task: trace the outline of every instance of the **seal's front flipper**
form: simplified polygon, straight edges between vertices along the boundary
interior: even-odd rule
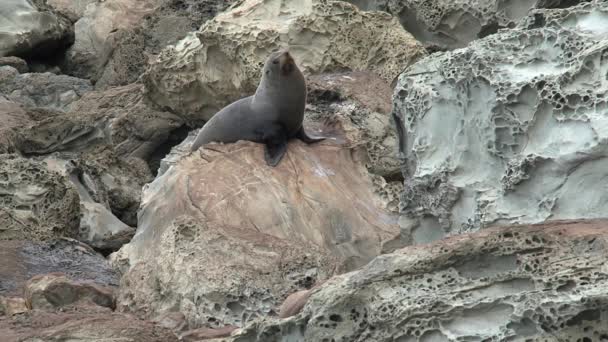
[[[303,125],[298,131],[296,134],[296,138],[308,144],[315,143],[321,141],[325,139],[324,137],[310,137],[305,131]]]
[[[285,154],[287,150],[287,140],[280,141],[274,140],[276,141],[272,141],[266,142],[265,147],[265,159],[268,165],[274,167],[279,163]]]

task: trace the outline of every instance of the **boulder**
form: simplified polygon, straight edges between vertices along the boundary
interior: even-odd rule
[[[96,2],[98,0],[46,0],[47,4],[55,10],[71,20],[71,22],[74,23],[79,19],[84,16],[87,6]]]
[[[81,79],[65,75],[57,75],[49,72],[41,73],[27,73],[19,74],[17,70],[11,67],[0,67],[0,93],[4,94],[8,99],[21,104],[26,107],[38,107],[62,111],[67,111],[69,105],[77,100],[87,92],[92,90],[92,86],[89,80]]]
[[[257,321],[224,340],[236,342],[271,341],[476,341],[592,341],[608,334],[606,322],[608,295],[608,281],[605,261],[608,256],[608,220],[592,221],[557,221],[536,225],[493,228],[470,234],[455,236],[429,245],[408,247],[393,253],[379,256],[361,269],[330,279],[312,294],[302,312],[288,319]]]
[[[426,54],[422,46],[389,15],[381,12],[362,12],[346,2],[310,0],[272,0],[266,1],[246,0],[206,22],[200,30],[189,35],[174,45],[166,48],[142,77],[148,98],[163,108],[168,108],[179,114],[191,125],[200,125],[228,103],[254,92],[258,84],[263,63],[272,51],[287,46],[298,64],[307,74],[346,69],[372,71],[390,82],[409,65]]]
[[[26,312],[29,310],[24,299],[20,297],[8,297],[0,296],[0,316],[5,315],[11,316],[21,314]]]
[[[19,56],[23,57],[34,56],[39,58],[47,54],[52,54],[58,49],[64,48],[73,41],[73,32],[72,27],[68,19],[55,12],[42,1],[20,0],[3,0],[0,6],[0,18],[2,18],[2,31],[0,35],[0,57],[9,56]]]
[[[36,242],[25,240],[0,241],[0,284],[0,295],[10,297],[23,294],[26,282],[33,277],[37,275],[57,272],[65,274],[73,281],[85,281],[92,282],[105,287],[118,285],[119,278],[117,274],[103,257],[89,247],[72,239],[56,239],[43,242]]]
[[[27,112],[19,104],[9,100],[0,94],[0,154],[7,153],[13,153],[18,152],[19,136],[16,132],[16,129],[25,127],[31,123],[31,119]]]
[[[167,329],[129,315],[100,310],[96,311],[89,309],[86,311],[48,312],[36,310],[23,314],[16,318],[6,317],[0,317],[0,334],[5,342],[44,342],[67,341],[109,341],[150,342],[178,342],[177,336]]]
[[[118,309],[157,315],[170,309],[184,313],[192,327],[218,328],[227,325],[240,326],[255,317],[276,314],[276,308],[287,295],[310,286],[336,272],[350,271],[363,265],[382,252],[385,243],[392,243],[399,235],[395,215],[382,208],[382,199],[374,193],[365,166],[366,154],[363,148],[349,145],[342,136],[310,146],[296,140],[289,144],[287,155],[276,168],[269,168],[264,162],[262,145],[243,141],[233,144],[211,144],[181,159],[145,188],[140,209],[138,230],[132,241],[110,257],[113,264],[124,272],[118,298]],[[223,170],[216,175],[213,170]]]
[[[440,1],[408,0],[345,0],[356,5],[362,10],[371,11],[376,10],[385,11],[397,17],[405,29],[409,32],[418,40],[434,50],[442,50],[460,48],[464,47],[474,40],[493,34],[503,28],[512,28],[533,9],[540,8],[558,8],[571,6],[580,2],[579,0],[544,0],[522,1],[481,0],[465,1]]]
[[[608,94],[608,84],[605,79],[608,62],[603,58],[608,39],[608,2],[593,1],[575,7],[551,10],[536,10],[517,27],[473,42],[466,48],[444,53],[433,54],[411,67],[400,76],[394,95],[394,115],[397,120],[404,154],[408,163],[404,169],[406,177],[402,200],[402,226],[405,238],[414,243],[433,241],[447,235],[476,230],[491,225],[541,222],[548,219],[603,218],[608,210],[608,199],[602,186],[608,161],[608,117],[605,99]]]
[[[68,50],[62,65],[65,72],[71,75],[81,78],[95,78],[107,62],[113,48],[109,41],[114,33],[122,29],[129,29],[137,26],[143,17],[151,13],[163,0],[108,0],[93,2],[87,6],[83,16],[74,24],[75,38],[74,43]]]
[[[27,62],[19,57],[12,56],[10,57],[0,57],[0,67],[5,66],[9,66],[14,68],[20,73],[25,73],[29,72],[29,68]]]
[[[24,294],[27,307],[34,310],[54,310],[62,307],[79,305],[80,303],[97,305],[110,308],[114,307],[114,300],[112,288],[106,288],[93,283],[70,280],[65,274],[59,273],[50,273],[35,276],[26,282]]]
[[[55,172],[49,171],[43,163],[13,154],[0,154],[0,194],[4,194],[0,198],[0,240],[9,239],[22,239],[43,240],[55,237],[76,237],[78,230],[78,223],[80,214],[78,193],[66,178]]]
[[[113,86],[128,84],[137,81],[140,75],[144,73],[149,64],[166,46],[174,44],[185,37],[190,32],[199,29],[203,23],[212,18],[236,0],[165,0],[149,14],[143,17],[140,23],[133,28],[122,29],[110,35],[108,43],[111,47],[107,62],[100,73],[96,77],[96,88],[103,89]]]

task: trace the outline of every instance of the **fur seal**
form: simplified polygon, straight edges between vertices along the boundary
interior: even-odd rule
[[[195,151],[201,146],[211,142],[233,143],[241,139],[265,144],[265,159],[267,164],[274,167],[278,164],[286,152],[288,139],[297,138],[309,144],[323,140],[323,137],[311,137],[306,134],[302,125],[307,94],[306,83],[303,75],[287,50],[281,50],[272,53],[267,59],[264,66],[261,80],[254,95],[240,99],[226,106],[212,117],[203,127],[198,134],[190,150]]]

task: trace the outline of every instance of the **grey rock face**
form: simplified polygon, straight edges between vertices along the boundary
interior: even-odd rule
[[[608,297],[604,286],[608,285],[605,261],[608,256],[608,220],[581,222],[553,222],[540,225],[497,228],[451,238],[427,246],[406,248],[394,253],[380,256],[360,270],[330,279],[312,294],[302,312],[288,319],[261,321],[252,324],[222,341],[242,342],[265,341],[374,341],[436,342],[467,341],[593,341],[608,334],[606,322]]]
[[[547,219],[603,217],[608,209],[608,199],[602,186],[608,159],[608,109],[605,99],[608,94],[606,49],[608,42],[608,2],[596,1],[568,9],[535,11],[519,27],[473,42],[469,47],[451,52],[434,54],[416,64],[401,75],[394,94],[394,113],[402,128],[403,149],[409,162],[402,200],[404,216],[404,232],[414,243],[434,240],[448,234],[477,230],[491,224],[524,223],[540,222]]]
[[[71,103],[74,102],[87,92],[92,90],[92,86],[89,80],[81,79],[65,75],[56,75],[50,72],[40,73],[31,73],[19,74],[15,68],[8,67],[0,67],[0,93],[4,94],[8,99],[21,104],[26,107],[36,107],[56,110],[67,111]]]
[[[500,28],[512,28],[533,9],[571,6],[582,1],[578,0],[543,0],[521,1],[479,0],[436,1],[414,0],[346,0],[364,10],[370,11],[375,10],[386,11],[399,18],[401,25],[418,40],[430,48],[443,50],[448,49],[460,48],[475,40],[497,32]]]
[[[43,1],[21,0],[3,0],[0,4],[0,57],[7,56],[41,56],[55,49],[66,46],[73,40],[73,33],[70,21],[66,18],[54,12]]]

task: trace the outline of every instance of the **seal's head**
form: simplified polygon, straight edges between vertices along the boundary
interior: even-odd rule
[[[274,52],[270,55],[266,61],[264,68],[264,73],[263,77],[274,79],[278,79],[291,76],[295,72],[299,73],[299,69],[297,67],[293,58],[287,49]]]

